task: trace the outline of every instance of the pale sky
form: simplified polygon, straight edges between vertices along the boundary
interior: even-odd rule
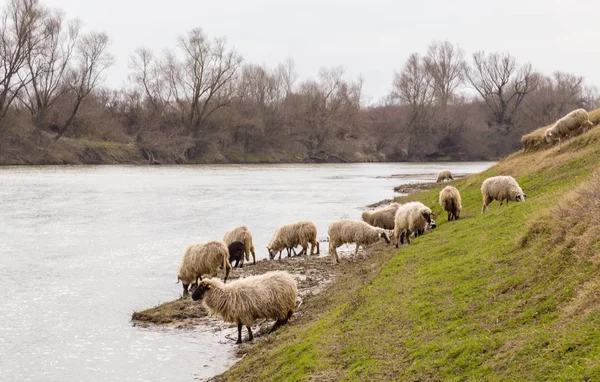
[[[600,85],[600,28],[595,20],[600,12],[600,0],[502,0],[475,0],[387,1],[383,0],[351,1],[215,0],[211,1],[199,0],[39,0],[44,4],[64,10],[69,18],[77,17],[82,21],[86,30],[105,31],[111,38],[111,52],[117,60],[106,76],[106,86],[121,87],[127,79],[129,58],[137,47],[144,46],[158,53],[167,48],[175,47],[177,37],[196,27],[201,27],[209,37],[226,36],[229,44],[242,54],[245,61],[273,67],[288,58],[294,59],[298,73],[302,77],[315,76],[321,66],[343,66],[350,77],[355,78],[361,73],[364,78],[364,93],[374,102],[389,93],[394,74],[412,52],[425,53],[430,41],[447,39],[463,48],[469,57],[477,50],[509,52],[520,62],[530,61],[535,68],[547,74],[559,70],[585,76],[587,84]]]

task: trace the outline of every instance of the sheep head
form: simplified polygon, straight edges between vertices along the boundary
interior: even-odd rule
[[[205,293],[213,287],[213,285],[206,280],[202,280],[198,285],[194,291],[192,295],[192,299],[195,301],[203,299]]]
[[[380,237],[381,238],[385,240],[386,244],[388,244],[388,246],[391,242],[386,232],[385,231],[381,231],[379,235]]]
[[[271,248],[267,247],[268,252],[269,254],[270,260],[273,260],[275,257],[277,253],[273,248]]]
[[[432,218],[429,223],[429,229],[433,229],[437,227],[435,220]]]
[[[550,143],[553,139],[551,130],[550,128],[545,131],[544,136],[547,143]]]

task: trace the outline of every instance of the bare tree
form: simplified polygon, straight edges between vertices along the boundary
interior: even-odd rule
[[[298,74],[296,73],[294,60],[290,58],[278,65],[276,71],[278,78],[283,84],[285,92],[285,97],[293,93],[295,84],[298,78]]]
[[[233,50],[227,50],[225,39],[215,39],[212,43],[207,39],[200,28],[195,28],[179,41],[183,57],[181,61],[173,54],[167,55],[164,69],[168,77],[168,82],[176,103],[182,114],[182,121],[186,127],[188,135],[191,136],[203,130],[208,119],[216,110],[227,105],[231,102],[233,89],[231,83],[241,63],[241,57]]]
[[[464,52],[457,46],[452,45],[449,41],[442,42],[433,42],[428,48],[427,54],[424,58],[425,67],[433,79],[432,85],[437,103],[445,107],[452,98],[457,87],[462,84],[465,64],[464,56]]]
[[[426,68],[422,59],[418,54],[414,53],[409,56],[401,72],[396,73],[393,85],[392,98],[400,101],[401,104],[407,104],[410,108],[410,117],[407,125],[411,126],[424,119],[429,111],[429,107],[432,105],[434,97],[433,78],[430,73]]]
[[[130,79],[139,89],[154,110],[160,113],[164,112],[165,107],[169,104],[172,99],[170,87],[164,73],[164,64],[157,60],[149,49],[143,48],[137,48],[130,61],[130,68],[134,71],[130,77]]]
[[[82,103],[99,84],[102,73],[112,65],[113,57],[108,53],[109,37],[104,33],[92,32],[82,37],[78,43],[76,49],[76,66],[70,70],[67,77],[67,85],[71,94],[74,99],[73,107],[66,121],[59,129],[55,142],[62,137],[72,125]]]
[[[22,102],[32,115],[37,126],[41,128],[46,127],[46,120],[47,112],[57,100],[69,90],[65,83],[65,79],[79,36],[80,25],[79,21],[65,22],[63,13],[55,11],[49,13],[43,20],[41,31],[41,42],[36,46],[36,36],[31,36],[28,43],[30,53],[27,58],[26,65],[31,81],[24,89],[23,94],[20,98]]]
[[[515,58],[509,54],[493,53],[487,55],[482,50],[473,55],[473,65],[464,72],[472,87],[479,93],[492,113],[494,123],[499,126],[503,126],[507,131],[515,124],[515,116],[522,102],[527,95],[536,89],[539,83],[539,75],[533,71],[531,64],[517,65]]]
[[[45,11],[37,0],[10,0],[0,22],[0,119],[4,117],[21,90],[31,81],[31,77],[28,73],[23,71],[31,51],[36,48],[40,40],[38,30]]]

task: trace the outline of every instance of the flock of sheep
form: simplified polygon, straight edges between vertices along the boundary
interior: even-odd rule
[[[191,245],[186,250],[178,274],[178,281],[182,283],[184,296],[189,294],[190,285],[193,301],[201,300],[208,312],[238,326],[238,343],[242,343],[242,327],[247,326],[249,340],[253,339],[251,327],[257,319],[276,319],[272,331],[286,323],[294,312],[298,293],[295,280],[289,273],[280,271],[268,272],[262,275],[252,276],[226,283],[234,262],[236,267],[242,268],[245,261],[250,261],[250,254],[255,265],[256,257],[251,230],[244,225],[226,232],[222,241],[212,241]],[[347,243],[356,244],[353,261],[360,247],[366,247],[381,240],[391,243],[388,231],[393,231],[392,239],[396,247],[403,243],[410,244],[412,236],[418,237],[435,227],[434,215],[429,207],[420,202],[410,202],[404,204],[394,203],[372,212],[363,212],[361,221],[345,219],[331,223],[328,228],[330,254],[334,263],[339,263],[337,247]],[[282,226],[276,230],[267,247],[271,261],[286,249],[288,255],[307,255],[309,246],[311,255],[319,254],[319,243],[317,239],[317,227],[311,222],[304,221]],[[497,176],[486,180],[482,186],[483,204],[482,213],[493,200],[504,201],[524,201],[525,195],[514,179],[508,176]],[[439,203],[448,214],[449,221],[458,219],[462,208],[460,193],[454,186],[447,186],[440,192]],[[449,170],[439,173],[438,182],[453,178]],[[224,282],[215,277],[221,267],[224,271]],[[300,252],[294,251],[297,246],[302,248]],[[207,275],[213,278],[201,279]]]
[[[178,280],[182,282],[184,296],[188,294],[188,289],[191,285],[193,301],[201,300],[208,312],[238,326],[238,343],[242,343],[242,326],[247,326],[249,340],[253,339],[251,327],[257,319],[276,319],[271,331],[286,323],[294,313],[298,291],[294,278],[287,272],[277,271],[244,278],[225,284],[234,263],[241,268],[251,255],[255,265],[256,257],[251,232],[247,226],[239,226],[227,232],[222,241],[214,241],[188,246],[179,269]],[[334,263],[339,263],[337,247],[347,243],[356,244],[353,261],[361,246],[365,247],[381,240],[391,244],[387,231],[393,231],[392,239],[397,249],[402,243],[410,244],[411,236],[418,237],[436,226],[431,209],[420,202],[410,202],[404,204],[394,203],[373,212],[363,212],[361,221],[345,219],[331,223],[328,228],[329,242],[329,253]],[[303,221],[283,226],[277,229],[267,247],[271,261],[285,249],[288,255],[307,255],[309,244],[311,255],[320,253],[317,238],[317,227],[311,222]],[[493,200],[499,201],[499,209],[505,201],[523,202],[526,195],[512,176],[495,176],[485,180],[481,187],[483,203],[482,215]],[[579,126],[591,126],[586,110],[578,109],[562,118],[546,131],[546,140],[558,139]],[[448,221],[458,220],[462,209],[460,192],[454,186],[447,186],[439,193],[439,204],[448,215]],[[437,182],[453,180],[452,172],[446,170],[438,173]],[[225,274],[223,282],[216,278],[219,267],[223,268]],[[299,246],[303,248],[298,254],[294,249]],[[204,274],[214,278],[201,279]]]

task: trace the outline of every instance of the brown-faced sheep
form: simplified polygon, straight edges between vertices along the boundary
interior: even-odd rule
[[[311,246],[311,255],[315,254],[314,251],[316,246],[316,254],[319,255],[319,244],[317,240],[317,227],[311,222],[304,221],[296,223],[285,225],[276,230],[267,248],[271,261],[279,252],[279,259],[281,259],[281,252],[286,248],[290,258],[290,251],[293,251],[295,256],[296,254],[294,248],[299,245],[303,246],[300,255],[307,254],[307,250],[309,243]]]
[[[253,340],[251,327],[257,319],[275,319],[276,321],[269,333],[286,323],[292,315],[296,306],[297,290],[296,281],[289,273],[281,271],[272,271],[261,275],[251,276],[233,281],[229,284],[223,284],[219,279],[206,279],[201,281],[192,295],[193,301],[201,300],[208,313],[219,317],[226,322],[238,324],[238,344],[242,343],[242,324],[248,328],[249,342]]]
[[[235,260],[235,264],[234,268],[240,267],[241,268],[243,267],[243,263],[245,251],[245,244],[239,241],[236,241],[228,245],[229,259],[231,265]]]
[[[257,264],[256,263],[255,247],[254,249],[252,234],[250,230],[247,226],[239,226],[225,233],[223,241],[228,245],[236,241],[244,243],[245,249],[245,260],[249,261],[251,252],[253,259],[253,264]],[[244,260],[242,259],[241,265],[243,266]]]
[[[385,240],[388,245],[390,240],[384,229],[374,227],[362,221],[357,221],[344,219],[330,224],[328,228],[328,233],[330,238],[329,251],[333,258],[334,264],[339,262],[337,251],[337,247],[347,243],[355,243],[356,247],[353,259],[355,259],[361,244],[366,250],[366,246],[377,242],[381,239]]]
[[[482,215],[494,199],[500,202],[498,209],[500,208],[504,200],[506,200],[508,205],[508,201],[524,202],[526,196],[514,178],[510,176],[497,176],[486,179],[483,183],[481,189],[483,201],[483,206],[481,211]]]
[[[394,220],[395,214],[399,206],[399,203],[392,203],[392,204],[374,211],[372,212],[366,211],[362,213],[362,220],[371,225],[377,227],[389,230],[393,230],[394,226]]]
[[[461,201],[461,197],[459,191],[455,187],[451,186],[447,186],[439,193],[439,203],[442,208],[448,213],[448,221],[458,220],[462,209]]]
[[[453,177],[451,172],[452,171],[446,170],[439,172],[437,177],[436,182],[442,182],[446,180],[453,180]]]
[[[423,204],[419,202],[410,202],[400,206],[396,214],[395,219],[394,235],[393,238],[397,249],[404,238],[410,245],[410,237],[413,232],[416,237],[425,232],[432,222],[433,215],[431,210]]]
[[[222,241],[211,241],[198,244],[191,245],[187,248],[182,260],[179,270],[177,282],[181,281],[183,286],[183,294],[188,295],[188,286],[191,284],[197,284],[198,279],[202,280],[202,275],[209,275],[213,277],[217,276],[217,270],[221,265],[225,271],[224,283],[226,281],[231,270],[231,266],[228,260],[229,255],[227,246]]]
[[[583,109],[578,109],[569,113],[557,121],[556,121],[554,125],[546,130],[544,134],[546,140],[549,144],[553,140],[559,140],[559,146],[558,151],[560,151],[561,145],[561,138],[569,134],[580,127],[583,127],[584,130],[594,125],[589,119],[588,113]]]

